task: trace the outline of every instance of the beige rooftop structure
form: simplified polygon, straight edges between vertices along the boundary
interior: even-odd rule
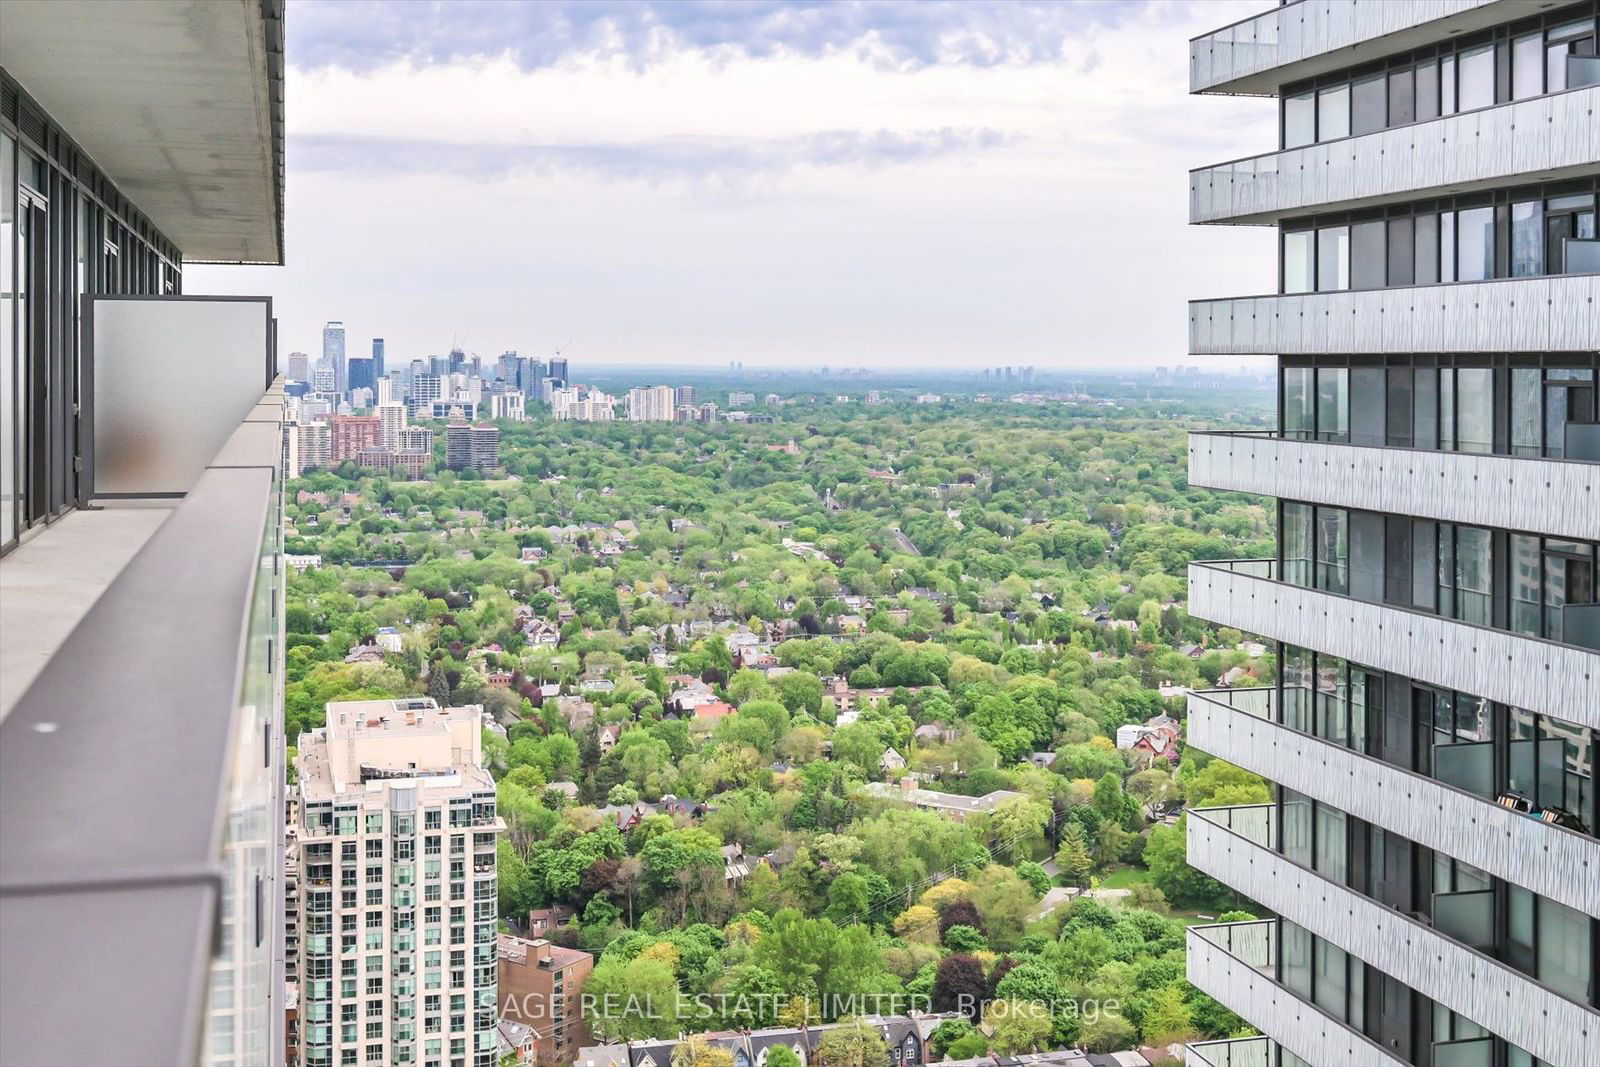
[[[481,707],[473,705],[441,709],[429,698],[335,702],[326,705],[326,726],[302,735],[298,761],[301,790],[307,801],[369,793],[381,804],[384,781],[416,779],[422,788],[459,790],[463,787],[494,790],[492,778],[481,766]]]

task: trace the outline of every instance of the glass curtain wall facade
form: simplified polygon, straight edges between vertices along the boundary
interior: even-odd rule
[[[1281,1007],[1213,970],[1191,970],[1191,979],[1272,1039],[1269,1062],[1314,1058],[1325,1023],[1351,1031],[1350,1040],[1418,1067],[1510,1067],[1600,1061],[1600,912],[1586,883],[1600,867],[1600,816],[1593,779],[1600,717],[1600,500],[1586,510],[1585,485],[1600,473],[1600,353],[1591,350],[1497,351],[1456,329],[1451,337],[1405,333],[1352,354],[1339,324],[1304,311],[1293,355],[1279,357],[1277,436],[1306,443],[1304,465],[1327,445],[1327,479],[1281,477],[1261,461],[1272,450],[1238,451],[1239,472],[1220,473],[1213,457],[1192,468],[1220,481],[1281,485],[1273,582],[1324,592],[1326,628],[1381,621],[1383,640],[1408,646],[1379,669],[1318,648],[1302,596],[1233,587],[1278,649],[1279,680],[1254,715],[1367,758],[1316,756],[1321,747],[1254,730],[1219,690],[1235,724],[1210,736],[1282,774],[1266,824],[1256,808],[1191,812],[1189,862],[1225,880],[1245,898],[1273,901],[1279,865],[1246,862],[1209,827],[1223,827],[1331,885],[1322,909],[1268,921],[1277,955],[1272,976],[1323,1022],[1271,1032]],[[1529,172],[1507,152],[1471,192],[1434,185],[1420,172],[1379,206],[1313,205],[1276,220],[1280,295],[1409,287],[1424,301],[1425,286],[1600,272],[1600,158],[1562,177]],[[1600,2],[1556,6],[1495,5],[1455,24],[1417,9],[1402,49],[1385,56],[1380,33],[1339,70],[1335,50],[1280,59],[1276,79],[1283,149],[1341,139],[1559,93],[1594,92]],[[1375,964],[1384,951],[1340,900],[1354,894],[1476,960],[1458,974],[1444,960],[1399,982]],[[1571,701],[1530,676],[1525,699],[1488,698],[1422,680],[1449,677],[1460,657],[1482,656],[1478,633],[1512,636],[1506,672],[1571,671],[1556,681],[1595,699]],[[1481,808],[1484,820],[1461,828],[1486,871],[1450,853],[1450,838],[1422,826],[1403,781],[1421,779],[1459,813]],[[1486,503],[1492,476],[1559,488],[1510,523]],[[1438,484],[1412,483],[1406,457],[1419,451],[1462,454],[1459,460],[1428,459]],[[1569,320],[1600,315],[1590,305],[1546,300],[1553,338]],[[1488,834],[1496,807],[1543,824],[1535,833]],[[1459,993],[1487,981],[1515,989],[1512,1011]],[[1395,478],[1394,493],[1355,493],[1333,482],[1358,478]],[[1370,643],[1341,632],[1326,639],[1346,655]],[[1322,31],[1314,11],[1300,20],[1304,46]],[[1394,511],[1350,508],[1352,498],[1392,502]],[[1468,624],[1423,627],[1422,615]],[[1210,585],[1206,602],[1223,606],[1226,596]],[[1392,458],[1335,446],[1391,450]],[[1554,128],[1517,137],[1566,136]]]
[[[28,530],[42,526],[79,503],[79,408],[83,396],[81,296],[88,294],[165,294],[181,292],[182,258],[177,248],[141,214],[4,71],[0,69],[0,552],[9,551]]]

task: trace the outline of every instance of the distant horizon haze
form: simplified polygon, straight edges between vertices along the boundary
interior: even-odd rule
[[[299,0],[288,7],[286,266],[188,266],[185,291],[274,296],[282,351],[319,352],[322,323],[343,320],[351,354],[384,336],[391,367],[460,345],[487,360],[508,349],[543,358],[570,342],[574,365],[622,362],[684,365],[938,367],[1029,365],[1045,369],[1186,364],[1187,299],[1271,290],[1271,227],[1187,227],[1187,170],[1275,147],[1276,111],[1266,100],[1187,96],[1187,39],[1259,10],[1263,0],[1105,0],[1095,3],[806,4],[572,3],[447,5]]]

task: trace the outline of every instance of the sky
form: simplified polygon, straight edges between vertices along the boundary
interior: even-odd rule
[[[509,349],[544,357],[561,347],[572,361],[793,367],[1107,367],[1185,363],[1187,299],[1270,291],[1275,260],[1269,228],[1187,226],[1187,170],[1273,149],[1276,123],[1270,100],[1187,95],[1187,39],[1261,10],[1267,0],[1078,0],[1060,3],[941,0],[667,0],[543,0],[291,0],[288,9],[286,265],[279,267],[187,267],[186,292],[272,294],[284,351],[319,352],[322,323],[342,319],[355,353],[384,336],[390,364],[461,347],[488,360]]]

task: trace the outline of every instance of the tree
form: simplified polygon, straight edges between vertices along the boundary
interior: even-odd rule
[[[939,922],[939,935],[942,940],[954,926],[965,926],[981,933],[985,930],[984,921],[976,905],[971,900],[962,899],[950,901],[940,915]]]
[[[947,930],[943,939],[945,945],[953,951],[967,953],[983,951],[988,948],[987,940],[982,933],[970,926],[964,925],[954,925]]]
[[[930,1050],[934,1058],[943,1058],[952,1045],[976,1032],[972,1023],[966,1017],[957,1019],[947,1019],[939,1023],[929,1037]]]
[[[793,1048],[787,1045],[778,1044],[768,1047],[766,1057],[766,1067],[802,1067],[802,1061]]]
[[[625,1041],[669,1038],[680,1032],[677,979],[666,965],[658,960],[635,959],[625,963],[601,959],[584,986],[583,1009],[592,1032],[604,1041]]]
[[[1153,882],[1174,906],[1186,908],[1213,908],[1232,898],[1233,893],[1218,881],[1188,865],[1186,857],[1186,814],[1175,824],[1162,824],[1152,829],[1144,853],[1144,860],[1151,872]]]
[[[724,1048],[711,1045],[704,1036],[696,1034],[686,1037],[673,1048],[670,1060],[671,1067],[732,1067],[734,1060],[732,1052]]]
[[[819,1067],[879,1067],[888,1061],[888,1047],[876,1028],[855,1017],[846,1017],[824,1035],[818,1045],[817,1060]]]
[[[1025,796],[1006,800],[996,807],[991,817],[991,825],[1003,854],[1012,859],[1032,857],[1035,848],[1043,843],[1044,829],[1050,818],[1049,806]]]
[[[1175,986],[1166,986],[1151,992],[1141,1020],[1141,1029],[1145,1039],[1153,1044],[1168,1044],[1178,1041],[1185,1041],[1195,1036],[1192,1018],[1182,990]]]
[[[1048,1046],[1055,1028],[1055,1021],[1050,1008],[1039,1002],[996,1000],[988,1005],[983,1015],[984,1026],[990,1032],[992,1050],[1003,1055],[1013,1055],[1038,1051]]]
[[[941,934],[939,915],[933,908],[919,904],[907,909],[895,918],[893,925],[894,932],[909,942],[932,945],[937,942]]]
[[[1082,1024],[1080,1039],[1086,1050],[1095,1053],[1108,1053],[1126,1049],[1137,1041],[1138,1033],[1130,1022],[1121,1016],[1103,1011]]]
[[[1069,886],[1087,887],[1092,867],[1092,862],[1081,827],[1075,821],[1068,824],[1057,852],[1056,863],[1063,879]]]
[[[986,990],[986,982],[982,963],[975,956],[957,952],[946,957],[938,964],[931,997],[932,1009],[936,1012],[959,1012],[974,1020],[979,1017]]]

